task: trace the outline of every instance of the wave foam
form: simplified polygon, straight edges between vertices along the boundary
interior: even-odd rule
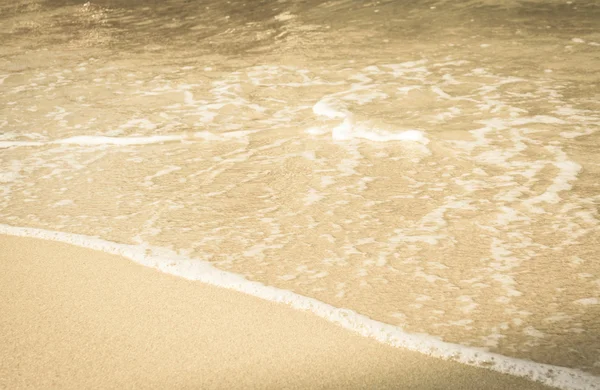
[[[98,136],[76,136],[49,141],[0,141],[0,148],[5,148],[25,146],[62,145],[92,146],[107,145],[117,145],[121,146],[136,145],[143,145],[168,142],[185,141],[190,141],[195,139],[214,140],[222,140],[237,139],[246,137],[252,131],[241,131],[218,134],[214,134],[207,131],[202,131],[189,134],[160,135],[146,136],[122,137]]]
[[[343,103],[337,102],[327,98],[323,98],[312,107],[313,111],[316,115],[326,117],[330,119],[343,119],[343,122],[332,130],[332,138],[335,140],[347,140],[359,138],[377,142],[400,141],[411,141],[426,144],[429,142],[422,131],[413,129],[394,132],[375,128],[358,123],[355,120],[353,114],[346,109]],[[315,128],[309,128],[306,133],[314,134],[318,134],[326,132]]]
[[[419,130],[405,130],[397,132],[393,132],[369,127],[360,124],[356,124],[351,115],[344,119],[343,123],[336,127],[332,131],[332,138],[335,140],[349,140],[355,138],[359,138],[377,142],[400,141],[407,141],[418,142],[422,144],[426,144],[430,141],[425,136],[423,132]]]

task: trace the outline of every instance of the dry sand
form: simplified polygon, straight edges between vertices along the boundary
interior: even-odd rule
[[[61,243],[37,239],[0,236],[0,389],[93,388],[256,389],[312,388],[343,389],[547,389],[542,385],[491,371],[441,360],[384,345],[342,329],[311,314],[232,291],[174,277],[136,264],[124,258]]]

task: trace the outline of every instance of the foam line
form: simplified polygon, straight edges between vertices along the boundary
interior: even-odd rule
[[[86,146],[109,145],[140,145],[172,141],[184,140],[187,137],[180,135],[164,136],[156,135],[157,136],[141,137],[119,137],[97,136],[77,136],[51,141],[40,142],[20,141],[6,141],[0,142],[0,148],[4,148],[24,146],[60,145],[73,145]]]
[[[0,224],[0,234],[52,240],[122,256],[142,265],[154,268],[166,273],[238,291],[270,301],[288,304],[296,309],[309,311],[331,322],[367,337],[373,338],[382,343],[423,353],[434,357],[455,361],[469,365],[483,367],[500,372],[526,378],[565,390],[591,390],[600,389],[600,378],[577,370],[527,361],[488,352],[480,349],[443,342],[431,336],[405,333],[401,328],[373,320],[348,309],[338,308],[309,297],[247,280],[241,275],[219,270],[206,261],[188,258],[168,249],[153,247],[146,245],[128,245],[109,242],[99,238],[42,229],[22,227]]]
[[[45,144],[44,142],[26,141],[0,141],[0,148],[6,148],[24,146],[40,146]]]
[[[426,145],[429,141],[422,131],[413,129],[396,132],[392,132],[369,128],[362,125],[356,125],[353,114],[346,110],[343,103],[331,101],[329,96],[318,101],[312,108],[313,112],[317,115],[326,117],[330,119],[343,119],[342,123],[332,129],[332,139],[337,140],[348,140],[356,138],[361,138],[377,142],[400,141],[410,141],[419,142]],[[317,134],[321,133],[319,129],[311,128],[306,131],[311,134]]]
[[[166,142],[200,139],[209,140],[225,140],[245,137],[251,131],[241,131],[219,134],[215,134],[205,131],[192,133],[190,135],[184,134],[129,137],[90,136],[77,136],[50,141],[0,141],[0,148],[6,148],[24,146],[61,145],[95,146],[102,145],[143,145]]]
[[[408,141],[419,142],[426,145],[429,141],[420,130],[405,130],[395,133],[374,129],[369,129],[362,126],[355,126],[352,119],[349,115],[340,126],[339,125],[332,130],[332,138],[335,140],[349,140],[355,138],[361,138],[376,142],[401,141]]]
[[[324,116],[333,119],[342,119],[346,118],[349,114],[346,110],[334,107],[331,102],[326,99],[321,99],[314,105],[312,109],[315,114],[320,116]]]
[[[178,135],[166,136],[168,135],[154,135],[156,136],[138,137],[118,137],[96,136],[78,136],[52,141],[53,144],[60,144],[89,146],[102,145],[137,145],[150,144],[171,141],[176,141],[184,139],[184,136]]]

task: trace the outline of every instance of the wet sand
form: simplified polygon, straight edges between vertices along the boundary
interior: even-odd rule
[[[178,278],[138,265],[121,257],[51,241],[0,235],[2,271],[0,280],[0,388],[14,389],[39,388],[256,388],[264,389],[311,388],[477,389],[542,389],[546,386],[507,375],[428,357],[424,355],[387,346],[344,330],[313,315],[236,292]]]

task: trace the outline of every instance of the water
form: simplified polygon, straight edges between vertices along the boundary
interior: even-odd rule
[[[218,269],[355,312],[404,331],[512,357],[600,375],[600,159],[596,156],[600,141],[600,5],[594,1],[422,1],[418,2],[282,1],[144,1],[107,0],[88,3],[72,1],[0,1],[0,223],[88,236],[141,248],[162,248],[184,258],[208,262]]]

